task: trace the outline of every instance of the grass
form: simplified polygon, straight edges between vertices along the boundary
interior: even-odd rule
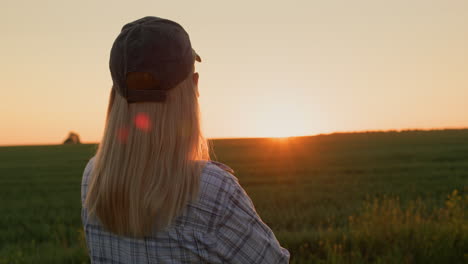
[[[441,130],[437,131],[415,131],[376,133],[339,134],[283,139],[230,139],[213,141],[216,158],[232,167],[241,184],[250,196],[263,220],[272,228],[281,244],[291,252],[291,263],[466,263],[468,257],[468,130]],[[80,184],[83,168],[96,149],[95,145],[65,146],[0,147],[0,257],[0,263],[88,263],[80,219]]]

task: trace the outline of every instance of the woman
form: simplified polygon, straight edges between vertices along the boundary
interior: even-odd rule
[[[194,72],[194,61],[202,61],[192,48],[188,35],[180,25],[172,21],[155,17],[146,17],[125,25],[113,45],[110,57],[110,69],[113,81],[104,134],[96,155],[88,163],[84,172],[82,186],[82,218],[88,250],[92,263],[288,263],[290,253],[280,246],[272,231],[258,216],[251,201],[228,166],[210,160],[207,142],[200,130],[198,95],[198,73]]]

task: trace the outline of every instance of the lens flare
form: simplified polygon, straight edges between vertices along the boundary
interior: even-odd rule
[[[128,128],[126,127],[122,127],[118,129],[117,134],[117,138],[120,143],[126,143],[128,138],[129,132]]]
[[[150,120],[147,114],[145,113],[138,113],[135,117],[134,119],[134,123],[137,129],[138,129],[145,132],[149,131],[150,127]]]

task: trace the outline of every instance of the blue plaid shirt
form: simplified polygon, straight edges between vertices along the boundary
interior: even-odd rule
[[[120,264],[139,263],[239,263],[289,263],[290,254],[286,249],[282,248],[271,230],[260,218],[256,212],[253,203],[239,183],[232,170],[225,165],[214,161],[209,161],[202,172],[199,199],[195,202],[189,203],[181,216],[177,217],[169,228],[154,235],[138,239],[120,236],[114,234],[107,231],[97,222],[92,222],[87,216],[86,209],[82,209],[82,218],[89,255],[92,263],[116,263]],[[88,162],[83,175],[81,200],[83,205],[86,195],[88,182],[94,158]]]

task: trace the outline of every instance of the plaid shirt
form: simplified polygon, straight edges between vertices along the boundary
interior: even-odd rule
[[[237,178],[232,175],[233,171],[225,165],[211,160],[205,167],[201,176],[199,200],[189,203],[181,216],[177,217],[169,228],[154,235],[138,239],[119,236],[107,231],[97,222],[92,222],[88,219],[86,210],[82,209],[82,218],[89,255],[92,263],[114,263],[118,264],[141,263],[241,263],[288,263],[290,255],[288,251],[280,246],[272,231],[260,218],[256,212],[253,203],[239,183]],[[86,196],[88,181],[93,162],[92,158],[85,169],[81,188],[82,192],[81,197],[82,205]]]

